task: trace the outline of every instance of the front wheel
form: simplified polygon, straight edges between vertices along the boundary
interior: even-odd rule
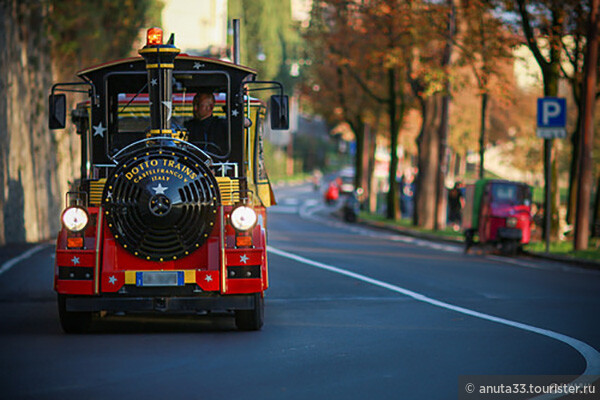
[[[503,240],[500,246],[501,252],[505,255],[511,256],[515,256],[517,253],[519,249],[520,243],[514,240]]]
[[[77,312],[67,311],[66,306],[66,302],[67,296],[59,294],[58,297],[58,307],[60,320],[62,328],[65,333],[85,333],[90,329],[92,321],[92,312]]]
[[[353,223],[357,221],[357,214],[353,211],[345,211],[344,214],[344,220],[347,222]]]
[[[464,231],[465,241],[465,253],[468,253],[469,249],[475,244],[474,236],[475,238],[475,230],[473,229],[468,229]]]
[[[236,326],[239,330],[250,331],[260,330],[262,328],[264,321],[264,298],[263,293],[256,293],[252,295],[254,298],[254,308],[249,310],[235,310],[235,322]]]

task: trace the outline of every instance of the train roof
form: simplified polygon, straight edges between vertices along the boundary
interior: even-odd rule
[[[199,69],[202,64],[208,64],[216,66],[220,66],[226,69],[238,70],[239,71],[255,75],[258,74],[256,70],[245,66],[218,59],[204,57],[192,56],[185,54],[180,54],[174,59],[185,63],[185,65],[192,63],[192,69]],[[123,66],[123,69],[129,69],[133,63],[140,63],[145,66],[144,59],[140,56],[136,57],[133,57],[111,61],[86,68],[77,72],[76,76],[85,76],[93,72],[100,70],[107,69],[119,66]],[[177,64],[175,69],[178,69]]]

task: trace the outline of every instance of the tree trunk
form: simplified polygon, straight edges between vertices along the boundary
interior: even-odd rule
[[[445,184],[445,179],[447,171],[447,139],[449,127],[449,115],[450,97],[449,93],[445,93],[442,97],[441,102],[441,106],[440,119],[438,131],[439,136],[438,167],[436,183],[435,220],[434,230],[440,230],[446,228],[446,216],[447,192]],[[449,90],[449,83],[447,83],[447,90]]]
[[[367,205],[369,213],[376,213],[376,188],[373,181],[374,177],[375,159],[375,137],[372,126],[367,123],[365,134],[365,152],[366,156],[365,159],[366,163],[365,184],[365,192],[367,201]]]
[[[554,139],[544,139],[549,141],[548,145],[545,144],[544,148],[545,160],[550,160],[545,165],[546,176],[550,176],[551,181],[550,185],[546,185],[546,190],[550,192],[545,194],[545,198],[549,200],[549,204],[545,202],[544,210],[550,211],[550,228],[548,234],[544,228],[544,236],[549,235],[550,240],[554,241],[558,240],[559,234],[559,216],[560,196],[558,188],[558,177],[557,146]],[[558,88],[560,72],[560,63],[549,64],[547,71],[544,75],[544,94],[548,97],[556,97],[558,94]]]
[[[439,129],[439,162],[439,166],[437,180],[435,229],[440,230],[446,228],[446,214],[447,192],[445,184],[445,180],[447,172],[447,139],[449,131],[449,114],[451,98],[450,94],[451,88],[450,81],[448,76],[452,58],[453,43],[455,31],[455,13],[454,0],[446,0],[448,8],[448,18],[447,31],[448,37],[444,49],[442,61],[442,67],[446,72],[442,102],[441,119]]]
[[[479,152],[480,157],[479,172],[479,179],[483,179],[485,174],[484,173],[484,168],[485,164],[484,161],[486,137],[486,118],[488,99],[488,93],[484,92],[481,96],[481,102],[480,125]]]
[[[388,179],[389,189],[387,199],[386,218],[392,220],[399,219],[400,215],[398,189],[398,184],[396,179],[396,175],[398,167],[398,157],[397,152],[399,127],[398,126],[396,85],[396,76],[394,68],[388,68],[388,97],[387,101],[389,118],[390,134],[390,162]]]
[[[354,182],[355,188],[361,187],[363,184],[364,171],[365,149],[365,125],[363,121],[359,118],[357,118],[354,123],[351,124],[351,128],[353,129],[355,136],[356,145],[355,162],[355,169]]]
[[[375,164],[376,166],[375,157],[377,140],[377,132],[375,127],[379,126],[379,122],[381,118],[381,110],[378,111],[375,116],[373,127],[370,126],[368,138],[369,153],[368,162],[368,174],[369,178],[368,187],[369,209],[369,213],[376,213],[377,211],[378,191],[379,187],[375,185]]]
[[[414,222],[417,226],[433,230],[435,222],[436,190],[439,156],[439,130],[442,96],[439,94],[421,100],[421,104],[423,121],[419,136],[417,140],[418,150],[418,172],[416,182],[416,192],[414,196]]]
[[[579,174],[580,156],[581,158],[580,137],[581,115],[578,111],[577,124],[575,130],[571,136],[572,154],[570,166],[569,179],[567,213],[566,219],[568,224],[573,224],[575,220],[575,215],[577,204],[577,197]],[[579,109],[581,109],[581,105],[579,105]]]
[[[600,175],[597,180],[596,187],[596,192],[594,204],[594,211],[593,222],[592,237],[600,237]]]
[[[599,0],[592,0],[587,43],[587,51],[585,59],[585,71],[583,83],[581,119],[582,123],[580,149],[581,147],[580,174],[577,194],[577,205],[574,244],[574,250],[584,250],[588,248],[589,232],[589,218],[593,163],[592,159],[593,145],[593,112],[595,103],[597,76],[598,46]]]

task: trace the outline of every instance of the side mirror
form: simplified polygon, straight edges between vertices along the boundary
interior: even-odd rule
[[[54,94],[49,96],[49,129],[61,129],[65,128],[66,122],[66,94]]]
[[[271,129],[276,130],[285,130],[289,129],[289,101],[288,96],[284,95],[272,95],[270,103]]]

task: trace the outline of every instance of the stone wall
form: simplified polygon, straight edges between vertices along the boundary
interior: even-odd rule
[[[67,131],[51,132],[47,126],[47,101],[52,82],[52,67],[49,44],[46,32],[47,2],[42,0],[0,0],[0,210],[0,245],[13,242],[37,241],[53,238],[61,225],[59,219],[68,177],[73,177],[78,168],[76,152],[73,148],[73,140]]]

